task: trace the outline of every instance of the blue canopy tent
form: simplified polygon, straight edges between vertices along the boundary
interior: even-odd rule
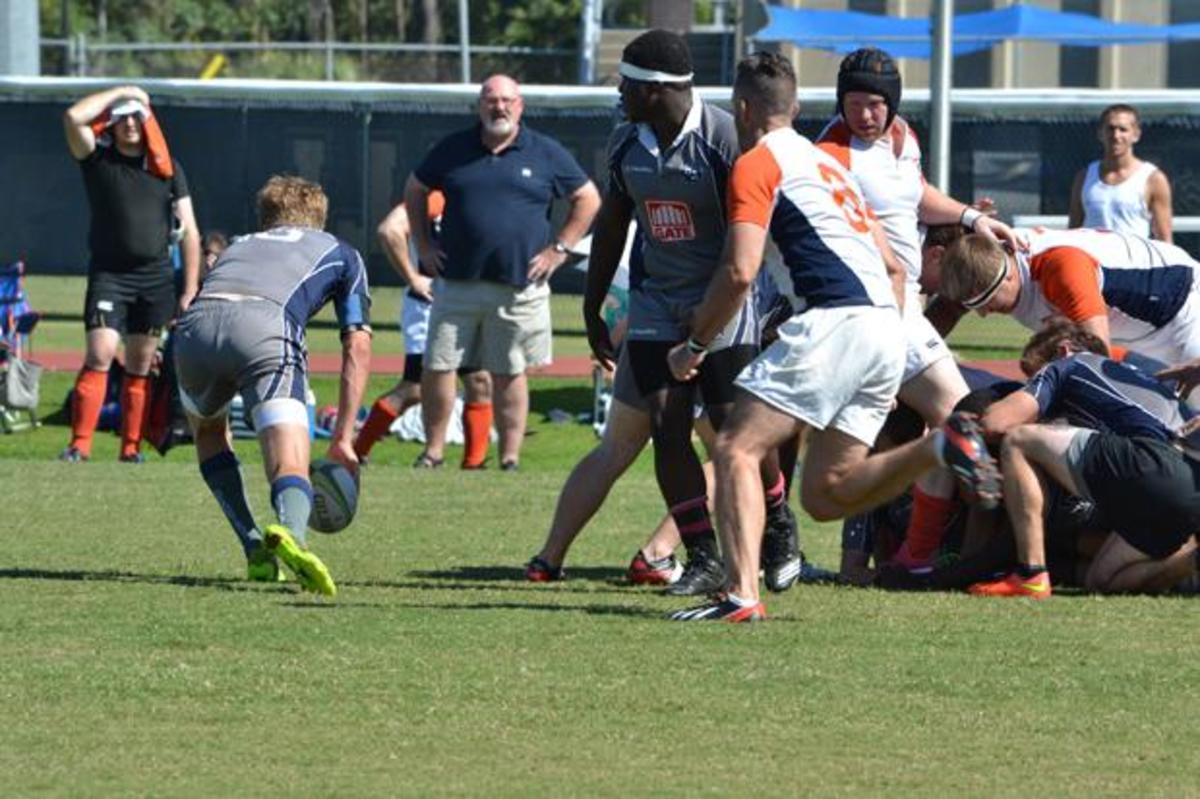
[[[1152,43],[1200,38],[1200,23],[1169,26],[1144,25],[1113,22],[1083,14],[1053,11],[1017,3],[1004,9],[956,15],[953,21],[953,55],[959,56],[985,50],[1008,39],[1038,40],[1076,46],[1097,46]],[[895,57],[929,59],[932,54],[932,29],[929,17],[892,17],[855,12],[797,9],[767,5],[768,24],[752,36],[757,41],[786,41],[801,47],[846,53],[871,44],[886,50]]]

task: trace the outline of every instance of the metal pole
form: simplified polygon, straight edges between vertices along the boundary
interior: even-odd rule
[[[933,24],[934,34],[930,88],[931,114],[930,136],[931,148],[931,175],[933,184],[946,193],[950,192],[951,109],[950,94],[953,83],[952,74],[953,60],[953,22],[954,0],[935,0],[935,7]]]
[[[593,85],[596,81],[596,58],[600,35],[603,1],[599,0],[584,0],[582,5],[578,81],[580,85]]]
[[[325,33],[326,46],[325,55],[325,81],[334,81],[334,52],[333,43],[334,35],[333,12],[330,0],[326,0],[324,7]]]
[[[468,0],[458,0],[458,17],[460,37],[461,68],[460,77],[462,83],[467,84],[471,83],[470,40]]]

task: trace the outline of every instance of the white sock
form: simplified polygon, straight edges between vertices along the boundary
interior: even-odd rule
[[[726,598],[741,608],[749,608],[759,604],[759,600],[757,598],[753,599],[745,599],[731,592],[726,594]]]

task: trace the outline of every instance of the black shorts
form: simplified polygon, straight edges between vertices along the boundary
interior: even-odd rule
[[[1200,464],[1185,457],[1180,451],[1165,443],[1145,438],[1129,438],[1098,432],[1085,445],[1076,471],[1105,522],[1129,544],[1154,559],[1165,558],[1179,549],[1193,533],[1200,531]]]
[[[168,265],[164,263],[160,266],[129,272],[118,272],[94,270],[89,273],[85,300],[84,317],[86,330],[108,328],[124,334],[158,335],[173,318],[177,302],[172,273]]]
[[[421,384],[423,373],[423,354],[408,353],[405,358],[402,376],[402,381],[417,384]],[[462,366],[456,371],[460,378],[465,377],[475,372],[480,371],[478,367],[474,366]]]
[[[752,345],[736,345],[708,354],[701,364],[697,380],[704,404],[711,406],[733,403],[735,396],[734,381],[743,368],[759,354],[759,347]],[[679,342],[628,340],[626,344],[631,369],[639,393],[644,397],[666,388],[685,385],[671,374],[667,361],[667,353]]]

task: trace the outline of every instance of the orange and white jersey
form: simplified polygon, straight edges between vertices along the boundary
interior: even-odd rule
[[[775,250],[766,260],[772,270],[782,269],[790,281],[776,272],[776,280],[782,291],[793,290],[792,299],[797,313],[807,308],[864,305],[896,307],[896,299],[880,253],[870,233],[869,215],[856,180],[829,155],[789,127],[771,131],[735,162],[729,181],[728,213],[730,225],[741,222],[759,225],[769,231]]]
[[[921,150],[916,137],[909,125],[897,115],[888,134],[869,144],[853,135],[843,118],[837,115],[818,136],[818,147],[831,155],[854,176],[863,192],[863,198],[882,226],[893,252],[905,269],[909,287],[919,293],[918,283],[921,275],[922,234],[918,224],[918,209],[925,187],[925,181],[921,168]]]
[[[1196,287],[1195,271],[1200,265],[1178,246],[1114,231],[1082,229],[1051,230],[1039,229],[1017,231],[1028,238],[1030,249],[1015,256],[1021,279],[1021,291],[1011,315],[1030,329],[1040,329],[1049,317],[1060,316],[1077,322],[1103,315],[1108,317],[1110,339],[1116,343],[1131,343],[1173,322]]]

